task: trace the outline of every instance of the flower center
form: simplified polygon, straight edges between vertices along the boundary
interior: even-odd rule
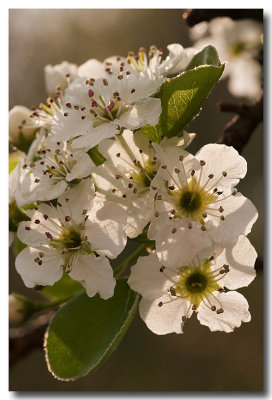
[[[72,268],[74,261],[79,254],[89,254],[93,253],[90,244],[87,240],[84,230],[80,229],[83,226],[67,227],[63,226],[61,231],[58,237],[54,238],[49,234],[48,238],[50,238],[50,246],[57,250],[61,253],[64,258],[65,271],[70,272]]]
[[[165,304],[182,299],[188,302],[188,308],[186,313],[182,318],[183,323],[186,320],[191,310],[196,311],[201,303],[208,307],[210,310],[220,314],[224,312],[221,302],[214,294],[215,291],[224,292],[224,288],[220,286],[218,282],[229,272],[229,265],[224,264],[224,265],[218,268],[212,269],[211,266],[215,264],[214,255],[200,263],[198,258],[192,261],[192,264],[188,266],[183,266],[179,268],[175,279],[167,277],[167,268],[163,266],[160,268],[160,272],[164,274],[166,278],[172,281],[173,285],[169,287],[168,292],[171,300],[164,302],[157,303],[160,308]]]
[[[210,307],[209,298],[213,293],[221,288],[217,281],[224,275],[228,272],[229,269],[228,266],[224,266],[218,269],[211,271],[211,263],[209,259],[207,259],[201,264],[190,266],[184,266],[180,268],[177,277],[177,281],[169,290],[169,292],[175,299],[180,298],[184,298],[194,307],[195,311],[199,306],[201,302],[208,303]]]
[[[194,212],[200,208],[201,208],[202,202],[201,196],[200,193],[192,191],[188,191],[184,193],[183,193],[180,200],[180,205],[185,211],[190,213]]]
[[[157,170],[157,165],[155,162],[154,167],[148,160],[145,164],[145,168],[144,169],[139,161],[134,165],[139,168],[142,172],[137,173],[132,175],[133,176],[133,180],[137,185],[142,186],[146,188],[150,187],[150,184]]]
[[[74,228],[69,229],[65,227],[64,226],[59,236],[56,238],[51,239],[50,244],[53,248],[60,250],[64,249],[70,251],[75,249],[79,249],[82,243],[82,238],[79,232],[79,231]]]
[[[205,274],[199,272],[195,272],[193,273],[185,279],[185,285],[187,290],[193,294],[196,293],[200,293],[204,291],[205,291],[206,288],[208,283],[208,279],[206,275],[205,277]]]
[[[68,151],[67,146],[62,149],[47,148],[43,145],[36,153],[35,161],[28,164],[24,164],[22,167],[23,169],[28,168],[32,172],[38,175],[40,177],[35,179],[34,183],[39,183],[41,179],[45,179],[50,178],[51,184],[56,184],[65,179],[67,174],[70,173],[76,162],[73,158],[73,154]],[[60,146],[61,142],[57,142],[57,145]]]
[[[154,45],[149,48],[148,57],[145,50],[142,46],[139,50],[138,54],[134,54],[131,50],[128,54],[127,59],[127,63],[131,65],[131,67],[139,73],[143,72],[149,68],[149,63],[152,58],[157,58],[156,63],[158,66],[161,62],[161,60],[163,53],[161,49],[159,51],[155,45]]]
[[[99,125],[104,122],[114,121],[118,117],[129,108],[129,105],[124,104],[120,96],[119,92],[114,92],[110,98],[105,98],[97,93],[95,94],[93,88],[88,88],[88,95],[90,99],[90,112],[96,119],[93,125],[95,127]],[[74,106],[74,108],[83,112],[82,119],[86,119],[86,107]],[[103,79],[104,86],[108,86],[108,82],[107,79]],[[73,106],[68,102],[66,105],[69,109]],[[93,82],[87,81],[86,82],[87,85],[93,85]]]
[[[80,233],[75,230],[74,229],[70,230],[65,229],[62,234],[59,238],[58,240],[62,243],[63,247],[71,249],[74,248],[81,246],[81,242],[82,240],[80,234]]]
[[[200,223],[204,223],[204,217],[210,204],[216,199],[216,195],[210,193],[200,186],[196,179],[192,178],[187,184],[180,189],[172,188],[173,187],[168,188],[168,193],[174,198],[174,202],[176,211],[174,218],[190,218],[194,220],[198,220]]]

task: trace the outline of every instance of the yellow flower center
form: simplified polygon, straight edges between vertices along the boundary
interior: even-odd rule
[[[152,165],[150,161],[146,161],[144,169],[139,161],[135,165],[143,172],[132,174],[133,178],[133,180],[137,185],[142,186],[145,188],[151,187],[150,186],[150,184],[153,178],[154,178],[154,174],[153,173],[157,171],[157,167]]]
[[[176,296],[186,298],[193,305],[197,308],[203,300],[205,298],[212,293],[220,288],[220,286],[217,282],[216,275],[212,273],[208,259],[207,261],[197,267],[193,266],[185,266],[180,268],[178,276],[179,282],[173,286]]]
[[[199,185],[197,180],[195,178],[191,178],[187,185],[179,189],[174,190],[168,189],[169,194],[174,197],[175,208],[177,211],[174,218],[188,218],[199,221],[202,223],[204,223],[203,213],[205,215],[206,211],[208,207],[218,196],[210,193]]]

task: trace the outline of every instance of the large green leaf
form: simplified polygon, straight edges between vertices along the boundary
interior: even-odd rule
[[[221,65],[219,57],[217,51],[214,46],[208,45],[195,55],[189,64],[186,69],[189,70],[197,67],[202,65],[208,65],[219,66]]]
[[[128,328],[135,314],[138,304],[139,296],[129,288],[125,280],[122,279],[117,281],[114,296],[107,300],[103,300],[97,295],[91,299],[84,293],[80,294],[65,304],[55,315],[50,324],[45,337],[45,346],[46,358],[49,370],[55,377],[61,380],[73,380],[83,376],[94,369],[112,353],[115,349]]]
[[[162,113],[159,121],[158,132],[159,136],[165,136],[170,137],[178,135],[199,112],[204,101],[215,84],[220,78],[224,70],[224,66],[219,67],[215,66],[203,66],[184,72],[179,76],[165,83],[162,87],[159,94],[162,104]]]
[[[74,280],[70,278],[68,274],[64,272],[63,277],[52,286],[45,286],[42,290],[42,294],[44,295],[51,300],[57,300],[61,301],[62,300],[64,301],[73,297],[79,293],[85,290],[79,282]]]
[[[203,103],[216,83],[220,78],[224,69],[224,65],[217,66],[211,65],[205,65],[192,70],[186,71],[175,78],[169,80],[163,84],[157,96],[155,96],[161,99],[162,111],[159,122],[155,127],[146,126],[140,130],[152,141],[158,142],[162,136],[171,137],[179,135],[199,112]]]

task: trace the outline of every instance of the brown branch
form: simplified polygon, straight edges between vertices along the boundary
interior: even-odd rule
[[[255,269],[257,273],[258,275],[258,273],[263,271],[263,258],[262,256],[258,256],[255,263]]]
[[[182,15],[189,27],[191,27],[203,21],[209,21],[214,18],[219,17],[229,17],[235,20],[243,19],[247,19],[247,18],[256,20],[262,22],[263,20],[263,9],[189,9]]]
[[[42,315],[34,320],[33,320],[26,326],[18,328],[14,328],[10,329],[9,336],[9,361],[10,367],[14,365],[18,360],[36,348],[42,348],[43,344],[43,340],[44,334],[50,320],[55,312],[51,311],[45,315]]]
[[[231,103],[223,102],[219,102],[218,105],[220,111],[231,112],[237,113],[232,119],[225,127],[223,133],[217,143],[225,144],[229,146],[233,146],[240,154],[244,147],[248,142],[251,136],[258,125],[263,119],[263,96],[256,102],[252,105],[235,104]]]

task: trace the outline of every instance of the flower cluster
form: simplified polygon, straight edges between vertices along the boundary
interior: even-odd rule
[[[102,62],[92,59],[79,67],[65,62],[56,66],[45,66],[46,87],[50,97],[31,111],[19,105],[10,111],[10,136],[14,145],[19,138],[32,138],[26,153],[21,153],[19,162],[10,175],[10,204],[21,218],[17,227],[12,229],[26,246],[17,256],[15,266],[27,287],[52,285],[66,273],[73,279],[79,281],[90,298],[98,293],[104,300],[114,295],[115,279],[109,259],[116,258],[126,246],[127,238],[136,238],[144,232],[147,244],[153,243],[148,256],[139,257],[128,279],[131,288],[141,294],[140,315],[150,329],[157,334],[181,333],[185,322],[195,311],[200,322],[211,329],[229,332],[251,319],[246,299],[235,290],[248,285],[255,277],[254,267],[256,252],[247,237],[257,217],[257,212],[252,202],[237,191],[236,186],[246,173],[247,163],[232,147],[216,144],[207,144],[194,155],[185,150],[196,135],[185,131],[178,136],[151,141],[141,128],[158,124],[162,111],[161,100],[157,94],[168,77],[183,72],[189,64],[197,50],[174,44],[168,46],[169,55],[163,60],[163,52],[152,45],[148,53],[142,47],[137,54],[130,52],[127,57],[113,56]],[[104,163],[95,163],[94,150],[103,158]]]
[[[215,46],[219,53],[220,59],[227,62],[223,77],[229,77],[228,88],[231,94],[238,97],[246,97],[252,100],[256,99],[262,92],[261,85],[262,69],[260,64],[257,59],[258,55],[262,48],[262,24],[253,20],[244,20],[234,21],[227,17],[220,17],[212,19],[210,22],[201,22],[190,29],[190,35],[194,43],[194,47],[200,49],[207,44],[211,44]]]

